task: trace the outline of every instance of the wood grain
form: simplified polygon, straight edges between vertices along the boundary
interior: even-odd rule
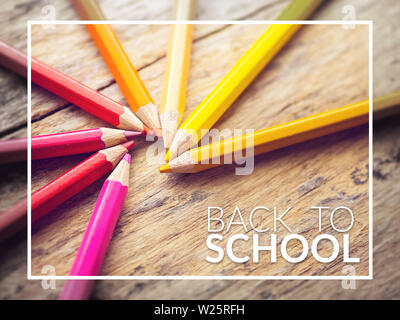
[[[54,12],[56,20],[78,20],[79,18],[69,0],[46,1],[19,0],[15,1],[7,0],[0,3],[4,10],[0,10],[0,38],[5,41],[26,52],[26,20],[48,20],[53,17],[48,14]],[[239,19],[249,19],[256,13],[264,12],[272,20],[282,9],[288,1],[260,0],[253,1],[243,0],[229,0],[224,2],[216,1],[211,6],[206,2],[199,3],[196,18],[200,20]],[[106,1],[99,2],[108,19],[129,20],[165,20],[172,19],[173,11],[173,2],[162,0],[151,1],[151,6],[157,10],[149,9],[150,4],[147,0],[124,1],[113,3]],[[20,127],[26,124],[25,110],[26,98],[22,95],[15,95],[11,103],[5,104],[0,113],[0,136],[10,133],[13,128]],[[165,50],[155,50],[146,46],[136,51],[137,40],[126,33],[125,28],[116,27],[116,31],[126,50],[135,49],[135,67],[140,70],[144,66],[165,55]],[[95,89],[99,89],[113,82],[112,78],[106,67],[87,33],[82,33],[82,38],[72,39],[74,47],[86,46],[91,48],[92,55],[97,57],[98,61],[104,64],[101,71],[96,69],[95,78],[91,78],[91,73],[82,76],[81,80]],[[32,100],[37,99],[41,106],[32,117],[37,118],[63,108],[68,105],[65,101],[58,99],[48,99],[51,95],[37,87],[32,94]],[[60,54],[67,56],[70,64],[66,66],[61,63],[52,66],[66,72],[71,76],[78,76],[72,67],[78,63],[82,63],[82,57],[77,51],[72,56],[65,50],[60,50]],[[214,25],[204,25],[203,33],[195,34],[195,37],[203,37],[221,27]],[[7,83],[3,88],[3,92],[10,92],[16,86],[11,83]],[[37,26],[39,30],[55,31],[57,28]],[[64,44],[61,36],[58,43],[53,41],[54,45],[59,44],[61,49]],[[157,27],[153,26],[152,30],[156,33],[157,39],[161,39],[157,33]],[[168,36],[161,38],[163,43],[167,41]],[[152,37],[151,33],[146,35],[148,41]],[[21,93],[24,89],[22,83],[19,87]],[[49,40],[53,37],[49,31]],[[43,62],[51,64],[51,60]],[[84,50],[88,55],[89,50]]]
[[[131,298],[173,298],[233,299],[248,298],[262,299],[317,298],[327,299],[368,298],[399,298],[399,290],[398,261],[395,249],[398,245],[398,226],[397,209],[400,204],[396,196],[398,189],[394,182],[399,179],[399,167],[398,158],[400,139],[399,117],[379,122],[375,125],[374,172],[374,281],[357,281],[357,290],[343,290],[339,281],[157,281],[98,281],[92,298],[106,299]],[[357,19],[374,19],[374,89],[376,94],[383,94],[399,88],[398,76],[400,63],[396,58],[395,49],[399,44],[399,38],[390,36],[399,30],[399,20],[394,18],[400,13],[400,6],[394,1],[387,0],[380,3],[374,2],[367,3],[359,0],[351,2],[356,9]],[[26,273],[26,246],[23,233],[19,238],[13,239],[1,247],[0,284],[1,298],[56,298],[63,281],[57,281],[57,290],[42,290],[40,282],[23,280]],[[14,45],[23,44],[25,33],[24,19],[39,11],[33,5],[31,9],[22,6],[26,13],[19,16],[20,21],[0,30],[9,30],[13,28]],[[250,12],[246,19],[267,19],[273,17],[288,1],[276,1]],[[320,10],[315,18],[328,19],[340,19],[344,16],[340,9],[349,1],[336,0],[331,1]],[[12,124],[10,128],[18,129],[5,131],[4,137],[25,135],[25,130]],[[223,18],[239,17],[243,10],[237,8],[233,11],[225,10]],[[268,166],[282,156],[274,155],[269,159],[257,159],[257,163]],[[77,126],[84,127],[94,122],[77,114]],[[60,16],[74,13],[68,9],[68,1],[59,1],[65,5],[59,10]],[[301,190],[308,190],[321,181],[317,179],[313,182],[300,185]],[[218,15],[218,11],[208,12],[206,7],[202,13],[205,18]],[[334,142],[342,147],[346,146],[344,137],[337,137]],[[112,85],[103,90],[110,94],[117,93],[116,87]],[[288,157],[292,153],[298,153],[298,150],[286,150],[282,158]],[[92,190],[88,190],[88,197],[96,197],[96,186]],[[115,10],[116,15],[128,15],[136,13]],[[143,17],[151,17],[155,11],[145,13],[147,9],[142,9]],[[195,208],[201,201],[201,195],[194,196]],[[23,188],[23,178],[19,178],[22,183],[13,185],[16,190]],[[10,202],[9,193],[3,193],[2,200]],[[162,70],[143,68],[142,73],[148,72],[150,78],[152,70]],[[312,151],[322,148],[317,144],[312,146]],[[145,209],[151,204],[144,202],[141,208]],[[56,117],[50,125],[57,126]],[[185,178],[187,186],[191,184],[190,179]],[[199,101],[191,101],[191,108]],[[391,10],[386,10],[385,6],[391,6]],[[78,160],[72,159],[71,166]],[[76,114],[71,106],[71,114]],[[219,176],[227,173],[225,172],[214,175]],[[256,170],[265,170],[257,166]],[[261,77],[255,81],[263,81]],[[355,134],[363,135],[361,131]]]
[[[266,263],[235,265],[227,259],[217,265],[206,262],[205,258],[209,252],[206,245],[207,206],[218,206],[226,210],[226,224],[236,205],[240,207],[247,221],[251,210],[257,206],[278,207],[283,211],[289,206],[294,207],[294,212],[286,221],[309,240],[317,235],[316,216],[310,213],[309,207],[323,204],[331,207],[346,205],[356,210],[356,224],[351,233],[354,238],[352,252],[360,257],[362,262],[356,267],[358,275],[368,275],[368,131],[365,126],[351,131],[259,157],[253,174],[241,177],[235,176],[232,168],[227,167],[193,175],[160,175],[157,170],[161,157],[151,158],[149,145],[141,144],[134,150],[129,193],[118,225],[101,271],[103,275],[254,275],[340,275],[343,264],[335,262],[324,266],[314,262],[311,256],[305,264],[294,265],[284,262],[281,258],[276,265]],[[365,99],[368,91],[368,29],[366,25],[347,30],[338,25],[303,26],[299,34],[256,80],[217,124],[217,129],[259,129]],[[35,227],[32,239],[32,275],[39,275],[44,265],[53,265],[60,276],[68,273],[94,205],[98,188],[96,184],[54,211],[52,215]],[[194,42],[186,117],[268,26],[266,25],[230,25]],[[32,53],[39,59],[60,68],[69,68],[82,82],[109,77],[97,52],[81,44],[87,33],[82,26],[59,25],[55,30],[32,28]],[[69,107],[33,123],[33,135],[65,131],[63,119],[69,119],[68,130],[82,128],[78,117],[90,118],[89,128],[96,119]],[[138,34],[134,48],[146,48],[149,54],[154,54],[149,43],[158,43],[157,50],[165,51],[168,25],[141,26],[118,26],[127,34]],[[33,163],[32,184],[34,190],[44,185],[71,167],[72,158]],[[140,76],[159,104],[165,58],[151,57],[157,61],[141,69]],[[39,100],[32,99],[33,114],[43,114],[42,96],[38,92]],[[121,94],[114,83],[104,89],[111,97],[121,99]],[[67,56],[74,46],[78,48],[76,64],[70,63]],[[240,254],[248,253],[250,245],[237,246]],[[259,216],[262,225],[270,224],[270,216]],[[138,51],[130,49],[129,53],[133,62]],[[66,51],[59,41],[69,43],[71,49]],[[145,49],[136,60],[146,60]],[[338,170],[338,157],[345,160]],[[277,242],[286,234],[282,228]],[[203,26],[196,26],[195,33],[201,32]],[[54,47],[52,40],[57,44],[52,52],[45,47]],[[327,255],[329,245],[320,250]],[[232,229],[231,234],[239,232],[239,227]],[[325,224],[324,231],[333,233]],[[81,78],[89,74],[91,79]],[[299,249],[292,248],[293,255]]]

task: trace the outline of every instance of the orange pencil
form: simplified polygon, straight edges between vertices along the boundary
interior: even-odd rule
[[[86,27],[118,84],[128,103],[133,112],[149,127],[153,129],[160,137],[161,127],[157,107],[132,64],[112,28],[110,25],[98,24],[91,24]]]
[[[97,24],[88,24],[86,27],[109,68],[133,112],[146,124],[151,128],[156,129],[157,136],[160,136],[161,128],[158,111],[153,100],[127,55],[120,42],[111,25]],[[72,2],[81,18],[87,20],[105,20],[105,16],[97,2],[93,0],[89,1],[85,0],[74,0]]]
[[[91,24],[86,27],[98,48],[132,110],[146,125],[160,133],[160,124],[158,112],[154,102],[128,57],[112,28],[111,25],[97,24]]]

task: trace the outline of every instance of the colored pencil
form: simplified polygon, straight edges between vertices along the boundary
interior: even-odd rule
[[[84,279],[80,280],[67,280],[64,285],[63,289],[58,299],[59,300],[88,300],[92,291],[93,287],[95,283],[95,280],[91,280]]]
[[[185,105],[186,91],[188,79],[191,48],[192,44],[193,24],[173,24],[171,27],[167,57],[167,64],[162,95],[160,111],[160,116],[164,146],[168,149],[176,133],[178,126],[182,119],[184,113]],[[195,0],[178,0],[176,3],[176,20],[192,20],[194,17]]]
[[[31,197],[31,219],[33,223],[67,200],[82,190],[113,169],[120,160],[134,145],[134,141],[130,141],[123,144],[99,151],[76,166],[40,189],[33,193]]]
[[[120,129],[148,132],[148,128],[125,106],[109,98],[97,91],[85,85],[61,72],[45,64],[34,58],[31,58],[31,80],[36,84],[103,120]],[[5,43],[0,40],[0,64],[7,68],[17,71],[22,75],[26,76],[26,72],[27,67],[25,54]],[[25,71],[21,73],[21,69]]]
[[[24,77],[28,76],[27,75],[27,57],[24,53],[17,49],[0,40],[0,65]]]
[[[158,112],[154,102],[148,91],[131,62],[128,56],[120,42],[111,25],[99,24],[87,24],[86,27],[121,90],[133,112],[148,126],[153,129],[160,136],[160,124]],[[87,5],[85,0],[72,0],[78,13],[82,19],[97,20],[105,20],[105,16],[102,12],[101,9],[96,1],[92,1]]]
[[[72,0],[72,2],[79,16],[84,20],[106,20],[106,18],[104,14],[99,5],[97,0]]]
[[[141,132],[133,131],[128,131],[106,128],[98,128],[94,129],[82,130],[77,131],[54,134],[39,136],[35,136],[31,138],[31,159],[34,160],[57,157],[96,151],[116,145],[125,142],[141,135]],[[27,157],[27,138],[20,138],[0,141],[0,164],[22,161],[26,161]]]
[[[120,144],[143,134],[141,132],[120,130],[107,128],[97,128],[95,129],[81,130],[77,131],[46,135],[31,137],[31,159],[33,160],[58,157],[69,155],[86,153],[96,151]]]
[[[399,114],[400,112],[400,90],[395,92],[384,95],[374,98],[373,102],[374,116],[374,120],[378,120],[387,117],[391,115]]]
[[[202,137],[215,123],[233,103],[238,97],[275,56],[280,50],[285,45],[301,26],[297,24],[288,24],[276,25],[272,24],[266,31],[242,57],[221,81],[180,126],[170,146],[165,158],[166,162],[176,157],[198,143]],[[305,11],[300,11],[292,10],[286,16],[287,20],[297,20],[300,18],[305,19]],[[309,5],[311,10],[306,12],[309,16],[316,8],[310,1]]]
[[[276,20],[305,20],[310,17],[313,12],[319,7],[324,0],[292,0],[279,15]]]
[[[293,121],[257,131],[253,133],[240,136],[218,142],[189,150],[160,168],[160,173],[169,172],[192,173],[201,171],[227,163],[231,163],[236,160],[242,160],[249,156],[261,154],[319,137],[367,123],[369,118],[369,101],[366,100],[339,108]],[[243,151],[246,151],[246,155],[243,155]]]
[[[148,91],[144,85],[136,70],[133,66],[129,58],[118,39],[111,25],[99,24],[87,24],[86,27],[114,77],[129,105],[131,109],[149,128],[153,129],[156,133],[160,134],[160,125],[158,112],[154,102]]]
[[[26,226],[27,199],[28,198],[24,198],[0,214],[0,242],[4,241],[22,229]]]
[[[93,276],[98,275],[105,255],[128,191],[130,155],[126,154],[123,159],[105,182],[101,190],[92,215],[70,272],[69,276]],[[91,286],[93,284],[74,280],[68,280],[65,285],[59,299],[64,300],[74,300],[87,299],[88,293],[87,285]]]
[[[214,124],[267,64],[279,51],[295,32],[299,29],[300,25],[293,24],[289,25],[271,25],[267,30],[253,45],[214,89],[180,126],[166,156],[166,162],[174,158],[190,148],[198,142],[201,138]]]
[[[69,276],[94,276],[98,274],[105,254],[114,229],[118,220],[120,212],[122,208],[128,191],[130,155],[128,153],[115,169],[105,182],[101,190],[92,215],[90,220],[71,270]]]
[[[175,20],[194,20],[195,16],[196,6],[196,0],[175,0],[175,7],[174,5],[175,13]]]
[[[15,162],[26,161],[27,157],[27,138],[17,138],[16,139],[4,140],[0,141],[0,164],[12,163]]]

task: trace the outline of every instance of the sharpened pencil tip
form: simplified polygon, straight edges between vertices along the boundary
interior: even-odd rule
[[[131,150],[132,147],[134,146],[135,142],[131,140],[131,141],[126,142],[121,145],[124,146],[128,151]]]
[[[147,126],[143,124],[143,134],[146,135],[153,135],[153,131],[147,127]]]
[[[175,136],[176,131],[173,133],[169,132],[171,131],[163,130],[163,136],[164,146],[166,150],[169,150],[171,144],[174,136]]]
[[[125,154],[125,155],[122,160],[124,160],[129,163],[130,163],[131,159],[131,155],[129,154]]]
[[[162,166],[159,168],[160,173],[166,173],[171,172],[171,168],[170,168],[169,164],[166,164]]]
[[[130,140],[134,138],[142,135],[142,132],[134,131],[124,131],[124,134],[127,140]]]

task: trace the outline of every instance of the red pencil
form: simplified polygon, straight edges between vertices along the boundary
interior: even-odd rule
[[[16,162],[21,161],[26,161],[27,157],[27,138],[16,138],[18,139],[13,139],[0,141],[0,164]]]
[[[85,85],[61,72],[33,58],[31,60],[31,78],[32,82],[57,95],[77,106],[120,129],[131,130],[148,133],[149,129],[137,118],[129,108],[109,98],[97,91]],[[26,55],[4,42],[0,41],[0,64],[22,75],[26,76],[27,64],[27,59]]]
[[[96,151],[122,143],[141,135],[141,132],[131,131],[127,131],[105,128],[98,128],[94,129],[84,130],[39,136],[31,137],[31,159],[33,160],[58,157],[68,155],[78,154]]]
[[[134,145],[134,141],[130,141],[123,144],[99,151],[64,174],[32,194],[31,199],[31,217],[32,223],[36,221],[67,200],[82,190],[113,169],[122,158]]]

